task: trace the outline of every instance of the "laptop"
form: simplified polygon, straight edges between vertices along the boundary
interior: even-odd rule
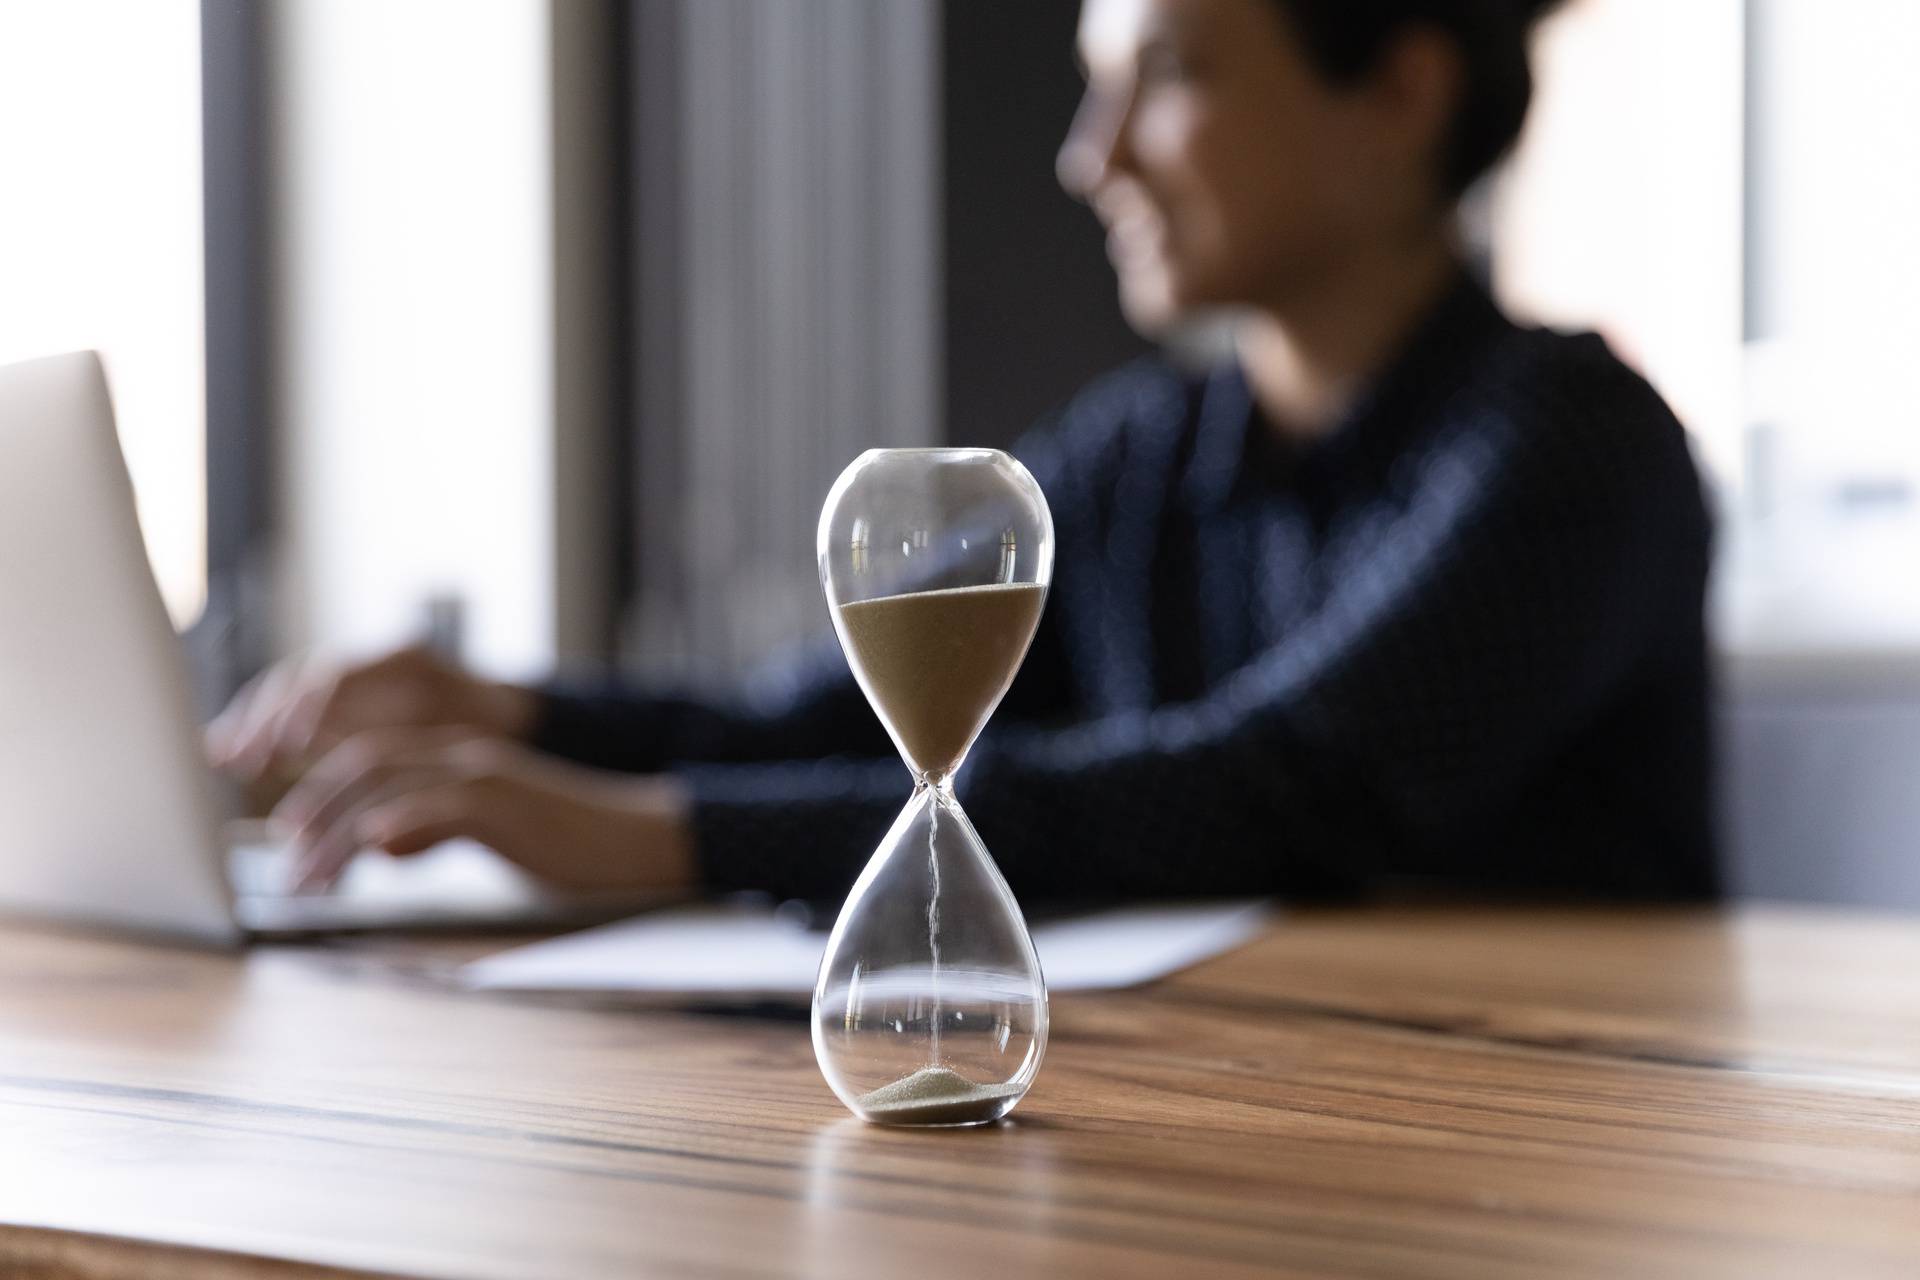
[[[185,657],[149,568],[100,360],[88,351],[0,367],[0,911],[229,946],[256,938],[377,929],[560,928],[610,920],[660,902],[630,894],[573,894],[552,890],[479,845],[453,841],[409,860],[363,852],[330,892],[290,892],[291,851],[256,827],[230,827],[223,789],[205,762]]]

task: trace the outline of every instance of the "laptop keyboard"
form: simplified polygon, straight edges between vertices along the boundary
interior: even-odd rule
[[[230,883],[236,895],[244,897],[285,896],[291,893],[290,879],[295,856],[292,844],[276,843],[250,843],[235,846],[229,853],[228,866]]]

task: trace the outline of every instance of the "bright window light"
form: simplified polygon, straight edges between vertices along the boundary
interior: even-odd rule
[[[82,347],[99,349],[106,362],[151,561],[175,623],[184,626],[200,614],[206,592],[205,551],[203,284],[199,5],[197,0],[0,0],[0,269],[0,364]]]

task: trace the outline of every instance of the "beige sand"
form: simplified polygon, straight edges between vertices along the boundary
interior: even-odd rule
[[[999,1118],[1010,1099],[1017,1099],[1024,1090],[1013,1084],[978,1085],[946,1066],[927,1066],[895,1082],[876,1088],[861,1097],[860,1103],[874,1119],[884,1123],[942,1125],[977,1123]]]
[[[1013,679],[1039,621],[1046,589],[1038,584],[996,584],[983,586],[903,594],[840,606],[839,615],[850,662],[861,676],[917,772],[944,776],[956,768],[977,732]]]

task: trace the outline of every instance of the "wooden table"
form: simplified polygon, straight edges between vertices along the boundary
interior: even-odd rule
[[[1037,1086],[1010,1123],[986,1130],[919,1132],[868,1128],[847,1117],[816,1075],[804,1021],[622,1010],[448,991],[436,973],[475,945],[337,944],[224,957],[9,925],[0,934],[0,1276],[302,1276],[361,1271],[444,1277],[1053,1276],[1888,1276],[1920,1276],[1920,919],[1771,909],[1732,913],[1407,909],[1292,913],[1265,940],[1143,993],[1056,998],[1052,1047]]]

